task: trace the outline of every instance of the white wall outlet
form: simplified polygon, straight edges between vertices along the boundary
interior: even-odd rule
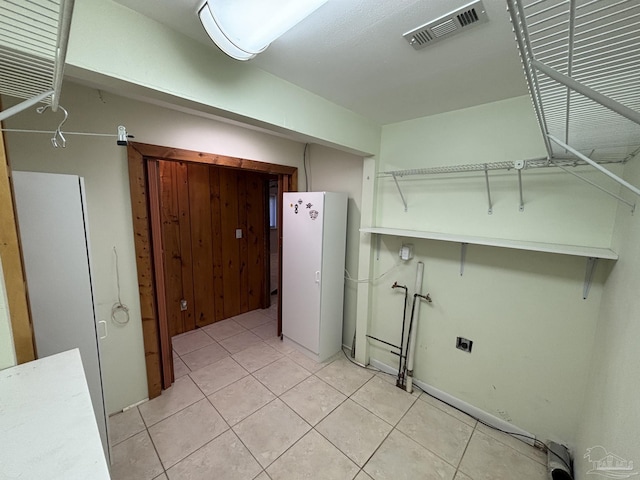
[[[238,239],[239,239],[243,238],[243,234],[242,229],[236,229],[235,234],[235,238]]]
[[[400,249],[399,254],[400,258],[405,261],[407,261],[413,258],[413,245],[411,244],[404,244]]]

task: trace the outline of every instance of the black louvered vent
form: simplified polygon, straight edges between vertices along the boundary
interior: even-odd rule
[[[457,18],[460,24],[464,27],[472,24],[478,21],[479,19],[475,9],[476,8],[472,8],[468,10],[457,15]]]

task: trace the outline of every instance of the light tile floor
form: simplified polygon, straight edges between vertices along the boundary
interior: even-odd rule
[[[276,336],[275,309],[247,313],[173,338],[176,383],[158,398],[110,418],[113,464],[111,469],[113,480],[253,480],[343,479],[348,480],[422,479],[429,480],[546,480],[546,458],[543,453],[513,438],[479,424],[475,420],[425,394],[409,395],[394,386],[392,377],[356,366],[340,354],[324,364],[315,363],[281,342]]]

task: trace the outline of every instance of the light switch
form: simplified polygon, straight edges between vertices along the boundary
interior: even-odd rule
[[[240,239],[244,236],[243,235],[242,229],[236,229],[235,235],[236,239]]]

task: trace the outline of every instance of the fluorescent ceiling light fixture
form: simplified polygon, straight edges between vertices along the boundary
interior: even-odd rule
[[[206,0],[197,13],[208,35],[223,52],[237,60],[249,60],[266,49],[272,42],[312,13],[329,0]]]

